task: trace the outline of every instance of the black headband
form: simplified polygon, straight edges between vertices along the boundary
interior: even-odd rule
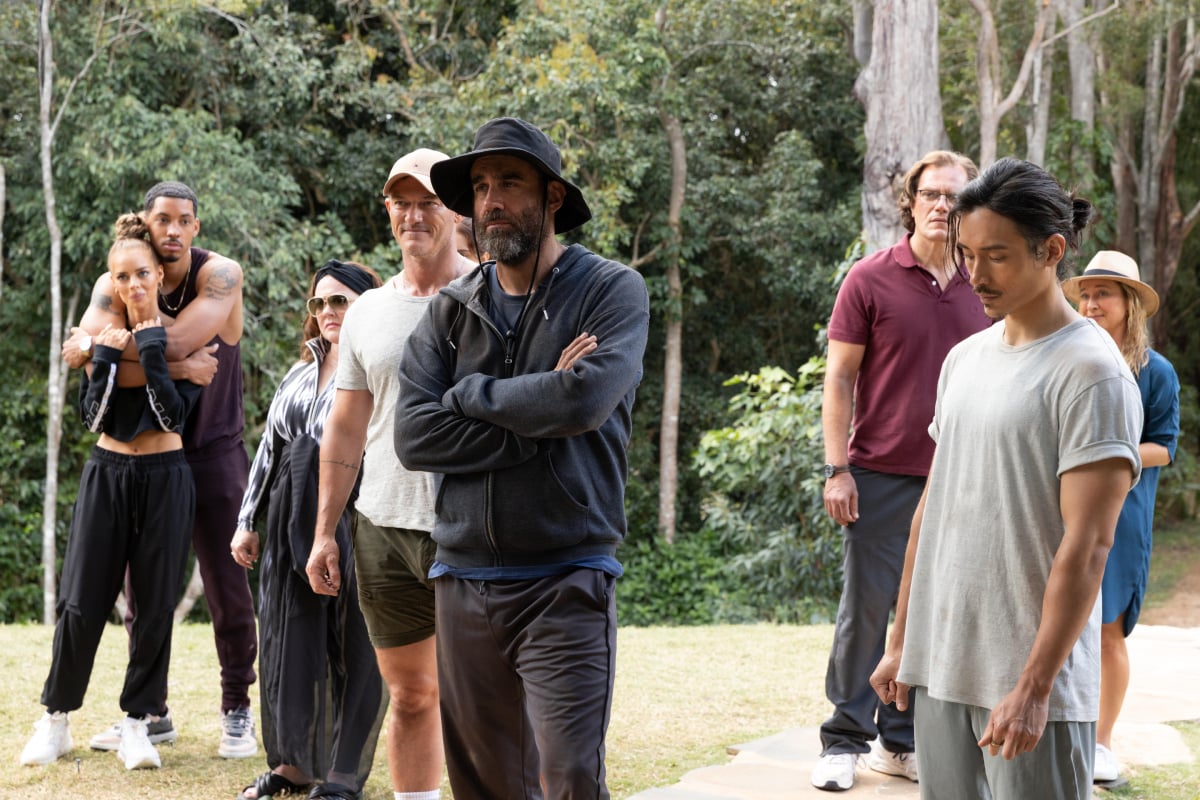
[[[333,277],[359,295],[363,294],[376,286],[374,279],[369,273],[357,266],[339,261],[335,259],[330,259],[321,267],[317,270],[314,282],[314,288],[321,279],[327,276]]]

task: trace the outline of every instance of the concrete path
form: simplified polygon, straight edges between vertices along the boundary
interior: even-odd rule
[[[1200,719],[1200,693],[1193,688],[1200,673],[1200,629],[1141,625],[1128,640],[1131,663],[1131,684],[1122,713],[1114,731],[1114,751],[1122,762],[1133,767],[1194,761],[1194,756],[1175,729],[1163,723]],[[919,797],[918,786],[904,779],[882,775],[860,766],[854,789],[847,793],[834,794],[811,787],[810,773],[820,753],[817,728],[795,728],[756,741],[730,746],[731,762],[694,770],[673,786],[648,790],[635,795],[631,800],[789,800],[801,798],[849,796],[866,797]]]

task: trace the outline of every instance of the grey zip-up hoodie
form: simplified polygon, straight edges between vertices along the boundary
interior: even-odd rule
[[[632,407],[641,375],[649,321],[648,293],[642,276],[627,266],[601,258],[579,245],[571,245],[536,289],[514,338],[508,341],[489,316],[488,263],[443,288],[406,344],[400,367],[400,388],[395,425],[395,451],[405,467],[439,475],[434,536],[439,562],[458,568],[561,564],[585,557],[613,555],[626,530],[624,503]],[[597,336],[597,349],[568,370],[554,371],[562,350],[583,331]]]

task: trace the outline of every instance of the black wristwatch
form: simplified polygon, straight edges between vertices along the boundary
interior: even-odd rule
[[[851,471],[849,465],[836,466],[828,463],[823,466],[823,474],[826,481],[835,475]]]

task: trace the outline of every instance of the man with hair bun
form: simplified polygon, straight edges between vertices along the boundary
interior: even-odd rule
[[[949,353],[941,371],[930,435],[937,442],[929,478],[913,519],[892,634],[871,682],[882,702],[906,709],[912,689],[922,797],[964,800],[1086,800],[1090,799],[1099,701],[1100,584],[1121,505],[1142,468],[1137,454],[1143,414],[1137,385],[1111,337],[1092,320],[1080,318],[1059,287],[1092,211],[1089,202],[1069,196],[1051,175],[1029,163],[1005,157],[962,190],[950,216],[951,242],[963,254],[973,289],[997,324],[963,341]]]

